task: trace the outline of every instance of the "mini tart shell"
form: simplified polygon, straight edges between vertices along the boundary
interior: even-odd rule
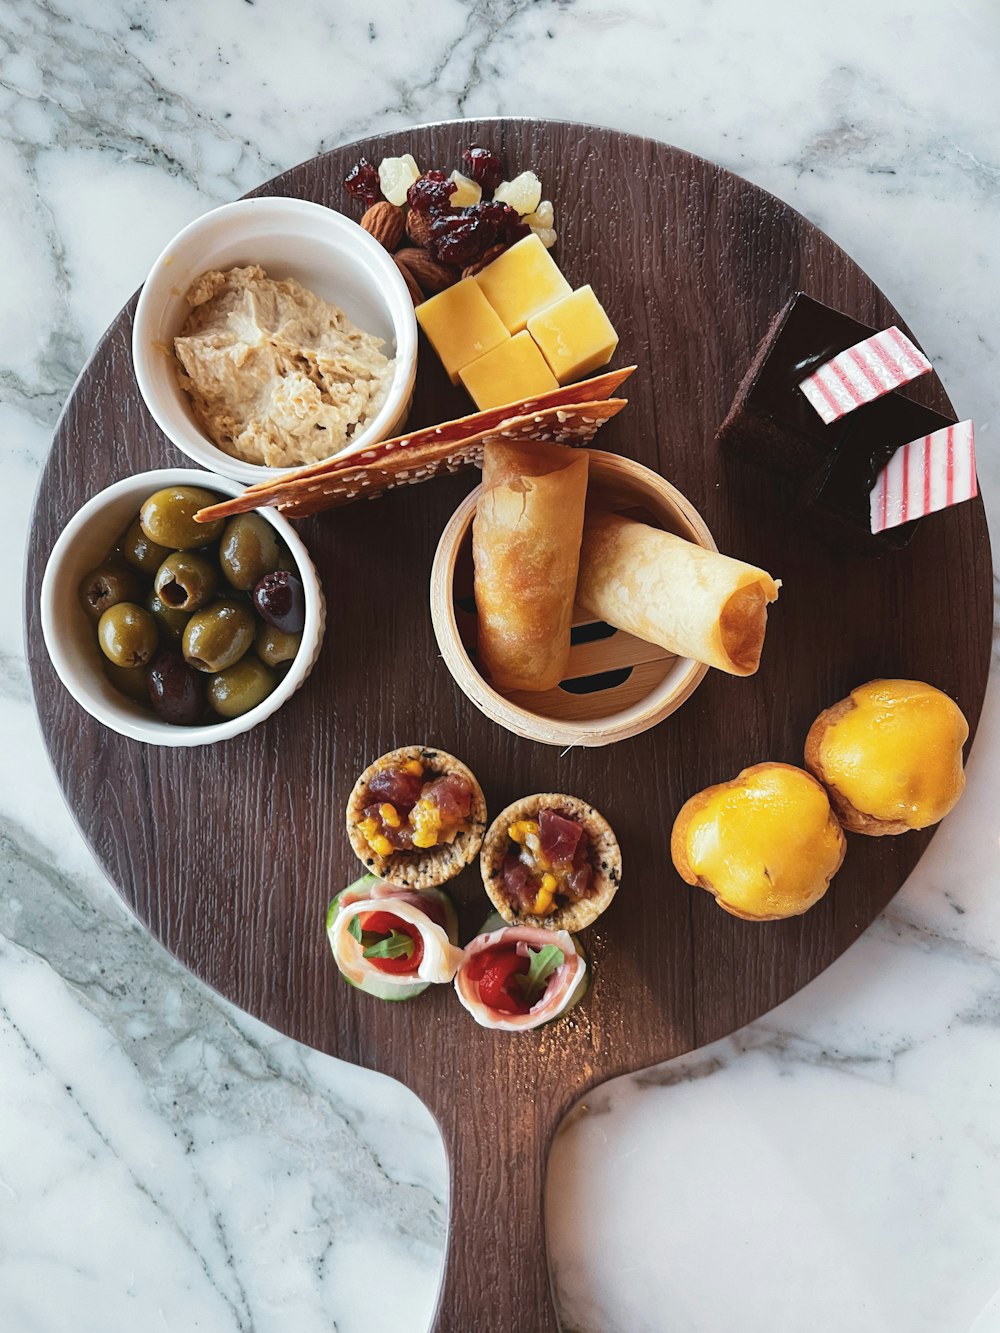
[[[618,842],[609,824],[596,809],[577,797],[554,793],[542,793],[525,797],[507,807],[492,823],[483,842],[480,858],[480,868],[485,889],[496,910],[507,924],[577,932],[589,926],[608,907],[621,882],[622,860]],[[537,819],[541,810],[548,808],[581,824],[589,840],[591,862],[594,872],[595,893],[544,917],[522,912],[512,907],[503,889],[502,868],[509,844],[508,829],[516,820]]]
[[[821,894],[798,912],[775,914],[757,914],[745,912],[729,902],[692,867],[687,854],[687,830],[694,815],[699,813],[720,788],[732,787],[747,775],[766,770],[782,769],[802,774],[802,770],[795,766],[776,761],[765,761],[742,770],[733,780],[712,785],[697,793],[686,801],[676,819],[671,834],[670,851],[673,864],[680,877],[691,886],[702,888],[712,895],[717,905],[732,916],[747,921],[765,923],[791,919],[807,912],[824,897],[830,885],[842,866],[846,855],[846,843],[841,822],[830,792],[812,774],[808,774],[829,799],[832,811],[831,817],[840,827],[840,857]]]
[[[359,777],[348,800],[346,818],[348,837],[356,854],[369,871],[392,884],[416,890],[434,888],[453,878],[474,860],[481,847],[487,819],[487,807],[481,787],[472,772],[458,759],[444,751],[431,747],[413,745],[398,748],[378,757]],[[464,777],[472,787],[472,808],[467,829],[457,834],[453,842],[425,849],[395,852],[387,857],[381,856],[370,847],[359,827],[364,817],[366,789],[372,778],[386,769],[399,767],[413,759],[423,763],[426,782],[447,774]]]

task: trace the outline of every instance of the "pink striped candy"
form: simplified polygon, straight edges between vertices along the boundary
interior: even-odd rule
[[[855,345],[826,362],[800,384],[800,389],[827,425],[860,406],[870,402],[932,370],[930,362],[898,328],[893,326]]]
[[[871,531],[877,533],[974,497],[978,492],[976,470],[973,421],[967,420],[913,441],[899,448],[879,475],[871,494]]]

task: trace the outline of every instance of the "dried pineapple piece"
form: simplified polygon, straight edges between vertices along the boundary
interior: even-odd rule
[[[535,211],[525,216],[524,220],[533,230],[540,229],[550,229],[554,227],[554,208],[551,200],[545,200],[540,203]]]
[[[380,186],[383,194],[389,203],[399,206],[405,205],[408,188],[419,178],[421,173],[412,155],[408,153],[398,157],[388,157],[383,159],[378,168]]]
[[[455,170],[451,174],[449,179],[455,183],[457,187],[450,199],[450,207],[464,207],[478,204],[482,198],[482,188],[479,183]]]
[[[533,171],[528,170],[520,174],[510,181],[502,182],[494,192],[494,200],[507,203],[520,215],[533,213],[539,206],[541,199],[541,182]]]

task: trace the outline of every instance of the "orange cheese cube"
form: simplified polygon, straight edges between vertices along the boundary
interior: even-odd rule
[[[538,236],[533,234],[521,239],[475,276],[476,282],[511,334],[515,334],[525,328],[530,317],[571,293],[571,287]]]
[[[415,311],[417,319],[441,360],[453,383],[458,383],[459,370],[510,338],[507,330],[473,278],[469,278],[455,284],[417,306]]]
[[[529,320],[528,331],[539,347],[560,385],[579,379],[607,363],[618,346],[619,337],[589,284],[580,288]]]
[[[556,389],[558,384],[542,354],[527,331],[523,331],[460,370],[460,379],[481,411],[497,406],[521,401]]]

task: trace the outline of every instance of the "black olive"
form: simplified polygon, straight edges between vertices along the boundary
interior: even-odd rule
[[[149,667],[147,673],[147,686],[150,702],[157,713],[164,721],[176,725],[193,725],[200,719],[205,707],[204,678],[188,665],[180,651],[169,649],[158,654]]]
[[[284,570],[278,570],[264,576],[255,586],[253,600],[259,615],[269,624],[285,633],[294,634],[302,631],[305,623],[305,599],[302,584],[294,574]]]

